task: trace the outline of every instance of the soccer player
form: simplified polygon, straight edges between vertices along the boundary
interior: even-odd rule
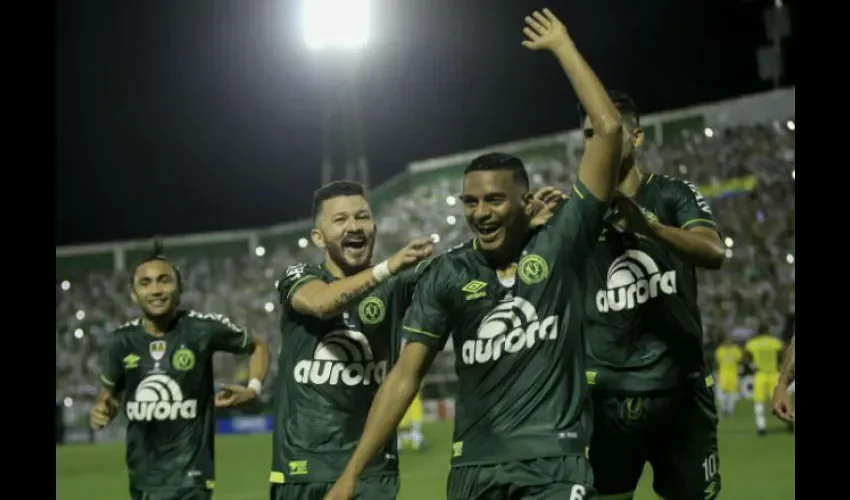
[[[794,409],[790,399],[789,393],[791,392],[792,376],[794,372],[795,360],[795,336],[792,336],[790,344],[785,354],[782,365],[778,381],[773,391],[773,410],[776,415],[788,424],[793,425],[795,421]]]
[[[770,399],[779,380],[779,357],[785,346],[780,340],[772,336],[766,326],[762,325],[757,334],[746,342],[745,349],[748,359],[756,367],[753,379],[753,398],[756,424],[758,435],[763,437],[766,433],[766,425],[765,404],[770,403]]]
[[[407,342],[398,361],[376,396],[362,437],[345,470],[326,499],[347,500],[354,496],[357,479],[393,434],[435,355],[452,336],[457,357],[458,392],[447,499],[472,500],[491,498],[580,499],[593,497],[592,474],[585,454],[591,431],[591,412],[584,372],[580,327],[578,277],[600,233],[609,198],[614,188],[622,136],[619,114],[596,76],[576,49],[564,26],[548,9],[525,18],[525,48],[550,51],[557,57],[598,131],[583,155],[571,202],[558,208],[546,225],[535,231],[528,230],[531,195],[526,171],[521,159],[500,153],[485,154],[466,166],[461,199],[467,221],[476,238],[434,259],[418,283],[403,325]]]
[[[400,451],[408,444],[415,451],[421,450],[424,444],[424,437],[422,429],[423,419],[423,406],[422,405],[421,391],[417,393],[399,425],[398,446]]]
[[[594,405],[594,431],[590,446],[590,460],[594,470],[595,484],[601,498],[631,499],[647,461],[653,466],[655,493],[667,499],[712,499],[720,492],[717,450],[717,420],[712,378],[703,354],[703,330],[697,304],[696,268],[718,269],[722,264],[725,250],[708,203],[691,183],[646,172],[641,168],[639,151],[644,139],[637,105],[624,93],[608,91],[621,113],[627,136],[614,207],[585,270],[587,284],[583,326],[588,358],[588,377]],[[583,118],[584,137],[594,141],[596,131],[593,122]]]
[[[92,428],[99,429],[106,425],[118,412],[117,396],[123,391],[122,405],[127,421],[127,464],[129,470],[131,499],[136,500],[203,500],[211,498],[215,480],[214,467],[214,408],[244,404],[256,398],[262,390],[262,382],[267,373],[269,350],[265,342],[223,316],[179,309],[182,287],[181,273],[161,254],[162,246],[156,243],[153,254],[134,267],[131,276],[131,299],[141,309],[142,317],[120,326],[109,338],[102,352],[102,387],[90,416]],[[249,387],[229,385],[216,395],[213,384],[213,354],[218,351],[251,355]]]
[[[281,323],[282,343],[275,397],[272,470],[270,500],[296,500],[322,498],[339,475],[360,437],[374,395],[400,350],[400,320],[411,299],[418,272],[428,265],[416,266],[432,255],[433,245],[429,239],[416,239],[387,260],[371,266],[376,227],[362,185],[341,181],[322,186],[314,195],[314,228],[311,233],[312,242],[326,253],[322,265],[297,264],[289,267],[278,285],[282,307]],[[368,468],[357,492],[360,498],[392,500],[398,491],[398,462],[396,445],[394,441],[383,448],[383,452]]]
[[[728,335],[723,335],[721,343],[715,350],[715,361],[717,366],[719,393],[719,397],[722,411],[725,416],[730,417],[734,414],[735,407],[739,396],[739,369],[743,356],[743,351],[740,346],[735,344],[730,341]]]

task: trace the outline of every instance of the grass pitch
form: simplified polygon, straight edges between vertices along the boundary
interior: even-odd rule
[[[794,496],[794,440],[777,419],[770,419],[769,434],[761,438],[756,436],[751,406],[745,402],[740,405],[736,416],[721,422],[719,444],[723,489],[720,497],[724,500],[749,500],[760,498],[775,500],[792,500]],[[118,500],[128,498],[126,472],[124,464],[124,446],[120,444],[70,445],[56,448],[57,500],[86,500],[99,499]],[[223,436],[217,439],[217,484],[215,500],[266,500],[268,495],[271,435]],[[438,500],[445,497],[445,485],[448,468],[452,423],[440,422],[427,425],[424,430],[431,447],[425,452],[404,451],[401,456],[401,488],[399,500]],[[651,489],[651,469],[647,468],[636,495],[636,500],[657,499]]]

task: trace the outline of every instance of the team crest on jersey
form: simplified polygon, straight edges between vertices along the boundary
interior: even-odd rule
[[[155,341],[150,343],[149,348],[149,352],[153,360],[157,362],[163,359],[167,348],[167,345],[165,341]]]
[[[192,351],[184,346],[182,346],[176,351],[175,351],[172,357],[172,367],[180,371],[190,371],[195,365],[195,356]]]
[[[521,281],[528,285],[539,283],[548,277],[549,271],[547,262],[541,256],[534,254],[527,254],[520,260],[517,271]]]
[[[385,319],[386,309],[384,303],[380,298],[372,296],[366,298],[359,304],[358,311],[359,316],[363,324],[374,325],[381,323]]]

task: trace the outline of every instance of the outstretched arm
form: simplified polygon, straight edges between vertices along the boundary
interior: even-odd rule
[[[593,128],[593,137],[588,143],[578,169],[578,179],[596,199],[603,201],[609,200],[616,184],[622,144],[622,125],[620,113],[611,100],[602,84],[594,72],[577,49],[563,24],[550,10],[544,9],[543,13],[536,12],[525,18],[527,26],[524,30],[527,40],[522,44],[533,50],[546,49],[552,52],[565,72],[572,85],[580,102],[585,109]]]

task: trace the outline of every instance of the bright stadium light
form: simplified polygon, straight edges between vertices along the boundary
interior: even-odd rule
[[[733,247],[734,243],[733,239],[730,237],[726,237],[725,240],[725,245],[728,247]]]
[[[63,280],[60,285],[62,290],[64,291],[68,291],[71,287],[71,283],[67,280]]]
[[[266,302],[264,306],[265,311],[269,313],[273,312],[274,310],[274,304],[271,302]]]
[[[84,332],[81,328],[77,328],[74,332],[74,337],[78,339],[80,339],[84,336]]]
[[[86,316],[85,311],[81,310],[78,310],[76,313],[76,319],[82,321],[85,317]]]
[[[432,233],[434,234],[431,234],[431,241],[434,243],[439,243],[440,239],[440,235],[436,233]]]
[[[304,39],[308,48],[314,50],[326,48],[348,48],[357,49],[365,45],[369,37],[370,25],[370,0],[304,0]]]
[[[305,238],[303,237],[298,240],[298,246],[301,248],[306,248],[308,244],[308,240]]]
[[[725,252],[726,259],[727,258],[732,258],[734,254],[732,249],[728,248],[727,248]]]
[[[456,222],[456,218],[454,215],[451,215],[447,216],[446,220],[449,225],[454,225]]]
[[[266,251],[264,247],[262,246],[257,246],[255,249],[255,253],[257,257],[262,257],[265,255]]]
[[[456,199],[455,197],[450,195],[451,196],[447,196],[446,201],[446,203],[450,206],[454,206],[456,203]]]

